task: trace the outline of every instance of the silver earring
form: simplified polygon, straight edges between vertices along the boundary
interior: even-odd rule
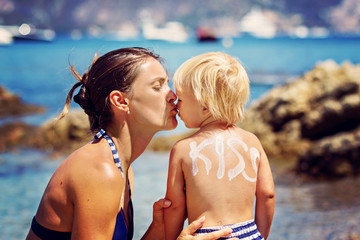
[[[130,114],[130,110],[128,108],[127,114],[129,115]]]

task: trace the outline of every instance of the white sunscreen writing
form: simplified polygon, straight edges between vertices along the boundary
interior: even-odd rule
[[[201,154],[200,155],[200,151],[208,145],[212,144],[212,141],[209,139],[207,139],[205,140],[197,146],[196,147],[196,142],[194,141],[190,143],[190,154],[189,152],[190,157],[192,160],[192,166],[193,176],[194,176],[198,173],[197,158],[199,158],[204,161],[206,171],[208,176],[208,174],[211,168],[211,162],[208,158]]]
[[[233,147],[234,144],[238,144],[241,145],[246,152],[248,151],[248,147],[247,146],[242,140],[238,139],[228,139],[227,143],[228,147],[232,150],[239,160],[239,162],[235,167],[235,168],[229,170],[228,172],[228,176],[230,181],[242,172],[244,171],[245,167],[245,163],[244,159],[240,153]]]
[[[260,159],[260,154],[257,149],[252,147],[251,149],[250,147],[250,151],[251,163],[253,168],[255,172],[256,174],[257,172],[257,170],[256,159]],[[256,176],[253,178],[249,177],[246,173],[245,170],[243,173],[242,171],[242,175],[249,181],[252,182],[256,182]]]
[[[260,160],[260,153],[256,148],[252,147],[249,149],[247,145],[240,139],[236,138],[231,138],[226,141],[226,144],[239,160],[238,164],[233,168],[228,170],[228,177],[230,181],[236,177],[241,174],[248,181],[252,182],[256,182],[257,177],[250,178],[245,171],[245,162],[243,157],[233,145],[240,145],[245,152],[249,152],[252,166],[253,170],[257,173],[257,169],[256,160]],[[193,176],[196,176],[199,170],[197,164],[197,158],[201,159],[204,162],[207,176],[212,166],[211,161],[199,152],[207,146],[214,143],[210,139],[206,139],[197,146],[196,142],[194,141],[190,143],[190,151],[189,155],[192,160],[192,168]],[[224,144],[223,136],[217,135],[215,139],[215,151],[218,156],[219,162],[219,167],[217,173],[217,178],[222,179],[225,174]]]
[[[221,135],[217,135],[216,138],[215,150],[219,157],[219,166],[217,174],[218,179],[220,179],[224,176],[225,170],[224,150],[223,138]]]

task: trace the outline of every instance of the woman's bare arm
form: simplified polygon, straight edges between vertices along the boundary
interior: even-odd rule
[[[165,199],[161,199],[153,204],[153,221],[147,231],[141,239],[142,240],[165,240],[164,221],[164,210],[170,206],[171,202]],[[193,236],[193,233],[199,228],[201,228],[205,220],[205,216],[201,218],[194,221],[188,226],[184,229],[182,231],[176,240],[215,240],[222,237],[229,235],[232,231],[231,229],[224,229],[203,235]],[[237,238],[232,238],[228,240],[234,240]]]

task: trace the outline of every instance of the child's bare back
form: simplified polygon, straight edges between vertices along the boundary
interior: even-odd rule
[[[260,160],[261,146],[256,137],[252,134],[236,127],[231,127],[224,129],[215,129],[211,131],[202,130],[190,137],[179,142],[176,147],[182,154],[182,160],[181,164],[185,182],[186,192],[186,203],[189,223],[204,215],[206,216],[206,221],[204,227],[222,225],[235,223],[253,219],[253,206],[256,189],[257,171]]]

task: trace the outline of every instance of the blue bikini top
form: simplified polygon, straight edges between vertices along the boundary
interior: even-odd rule
[[[130,183],[129,185],[129,194],[130,198],[127,211],[129,218],[129,224],[127,223],[124,211],[122,207],[120,211],[118,214],[116,219],[116,223],[112,240],[131,240],[133,237],[134,230],[133,217],[133,207],[131,198],[131,194]],[[123,170],[121,166],[120,160],[115,145],[112,140],[105,132],[102,128],[96,135],[95,138],[96,139],[103,137],[106,139],[110,146],[116,166],[119,168],[122,175],[122,177],[124,177]]]

